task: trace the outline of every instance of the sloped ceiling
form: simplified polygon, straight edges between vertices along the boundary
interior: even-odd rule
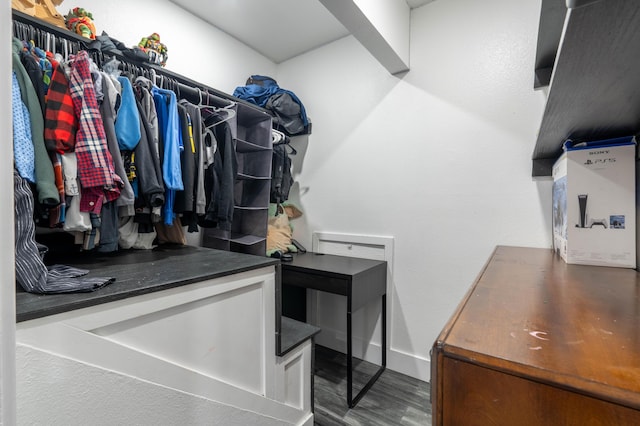
[[[169,0],[259,52],[277,64],[301,54],[349,35],[349,31],[317,0],[209,0],[205,2],[198,0]],[[434,0],[405,0],[411,8],[419,7]]]

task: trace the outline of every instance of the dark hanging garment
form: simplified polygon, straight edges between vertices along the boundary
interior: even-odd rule
[[[116,202],[123,216],[130,216],[134,215],[134,192],[128,179],[123,160],[118,143],[115,125],[116,112],[120,104],[120,97],[110,77],[105,74],[102,80],[104,99],[99,108],[103,123],[107,141],[107,145],[112,157],[115,171],[117,175],[121,178],[123,185],[120,195]]]
[[[152,137],[151,130],[144,114],[140,101],[136,100],[137,107],[140,112],[140,119],[139,124],[141,132],[141,137],[139,142],[134,151],[136,160],[136,174],[138,178],[138,197],[143,199],[145,206],[150,208],[163,206],[165,200],[164,195],[165,190],[162,178],[162,172],[159,157],[154,144],[150,142]]]
[[[202,139],[202,127],[200,108],[182,99],[178,104],[184,148],[181,160],[183,175],[184,191],[177,196],[177,205],[176,209],[182,213],[181,222],[188,227],[187,232],[199,232],[198,224],[199,216],[205,215],[206,207],[206,199],[204,185],[204,169]]]
[[[103,253],[110,253],[118,251],[118,208],[115,200],[111,202],[104,203],[101,210],[100,219],[100,238],[99,243],[96,248],[96,251]]]
[[[287,151],[285,144],[277,144],[273,146],[272,163],[271,189],[270,194],[270,202],[279,204],[287,200],[293,181],[291,170],[291,160]]]
[[[183,150],[181,154],[181,165],[184,190],[177,193],[174,209],[177,213],[190,213],[194,212],[195,196],[196,161],[197,157],[195,142],[193,138],[193,131],[191,125],[191,118],[185,106],[179,103],[177,107],[183,143]]]
[[[207,208],[205,216],[198,222],[202,227],[216,227],[221,230],[227,231],[231,230],[234,208],[234,186],[237,173],[237,160],[230,127],[227,122],[219,123],[220,117],[206,117],[205,122],[205,127],[211,130],[217,143],[217,147],[215,151],[213,165],[209,166],[205,173],[205,189],[207,196]]]
[[[45,86],[43,78],[44,74],[37,61],[30,52],[23,50],[20,53],[20,59],[28,75],[38,98],[43,116],[44,118],[45,104]]]
[[[194,190],[194,198],[193,211],[183,215],[182,224],[188,226],[188,232],[198,232],[198,223],[199,217],[204,215],[206,211],[205,176],[205,163],[206,155],[203,143],[202,122],[201,111],[199,107],[184,100],[180,102],[186,109],[189,116],[192,133],[189,137],[193,138],[187,141],[190,146],[192,142],[195,149],[195,174],[194,179],[195,183]]]

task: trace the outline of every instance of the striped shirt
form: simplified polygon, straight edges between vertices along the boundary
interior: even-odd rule
[[[47,294],[53,293],[82,292],[94,291],[116,280],[111,277],[103,277],[85,276],[91,271],[64,265],[45,266],[43,258],[47,250],[46,246],[39,244],[35,241],[35,224],[33,220],[33,197],[28,183],[14,170],[15,244],[15,275],[16,281],[27,292]]]

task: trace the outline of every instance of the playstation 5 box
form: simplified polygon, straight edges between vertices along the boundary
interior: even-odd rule
[[[599,141],[575,143],[569,140],[563,146],[564,151],[553,167],[553,230],[554,248],[568,264],[577,264],[635,268],[636,264],[635,155],[636,142],[634,137],[624,137]]]

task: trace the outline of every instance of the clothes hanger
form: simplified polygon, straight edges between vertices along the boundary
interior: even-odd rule
[[[200,88],[198,87],[196,87],[196,88],[198,95],[199,100],[198,105],[202,105],[203,100],[202,99],[202,92]]]
[[[20,26],[20,37],[18,37],[22,40],[27,40],[28,38],[28,27],[26,24],[22,23]]]
[[[210,127],[215,127],[234,118],[236,115],[236,110],[230,108],[234,108],[236,105],[235,101],[230,105],[226,106],[222,108],[210,107],[218,114],[222,112],[223,112],[227,114],[227,116],[211,125]]]
[[[63,57],[65,62],[68,62],[69,60],[69,51],[68,40],[66,39],[62,39],[61,42],[61,49]]]
[[[55,56],[56,52],[56,38],[54,34],[50,34],[49,39],[49,45],[47,50],[50,52]]]
[[[40,47],[43,46],[44,46],[44,31],[39,28],[37,28],[36,31],[36,36],[35,45]]]
[[[172,78],[172,91],[176,94],[176,98],[179,99],[181,98],[180,94],[180,90],[178,81],[174,78]]]
[[[35,38],[35,28],[31,25],[29,25],[28,28],[28,35],[27,40],[31,40]]]
[[[211,128],[230,120],[234,118],[236,114],[235,108],[238,103],[219,98],[230,103],[223,107],[216,107],[212,105],[209,105],[209,100],[211,95],[209,94],[207,89],[203,90],[198,87],[197,88],[199,94],[200,102],[196,107],[202,111],[205,111],[219,116],[221,112],[226,114],[226,116],[213,124],[212,124],[207,127]],[[203,94],[205,95],[206,103],[204,103]]]

